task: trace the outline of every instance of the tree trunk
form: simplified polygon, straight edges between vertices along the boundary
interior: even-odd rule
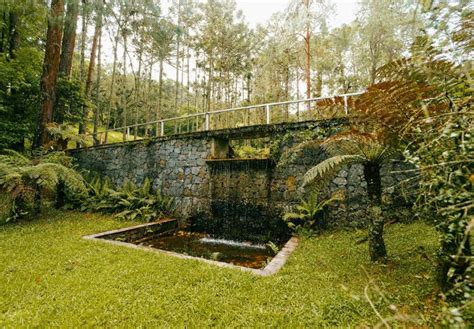
[[[13,59],[17,58],[15,52],[19,45],[19,40],[20,36],[18,32],[17,27],[19,15],[18,13],[14,11],[10,11],[9,16],[9,59]]]
[[[102,43],[102,10],[101,8],[99,13],[100,17],[98,19],[98,23],[100,27],[99,30],[98,42],[97,61],[96,87],[96,105],[94,109],[93,131],[93,135],[94,145],[99,145],[99,140],[97,136],[98,130],[100,106],[100,94],[102,63],[101,59]]]
[[[180,54],[180,34],[178,33],[176,41],[177,41],[176,46],[176,67],[175,88],[175,111],[176,111],[178,107],[179,89],[179,80]],[[177,7],[178,5],[178,9],[177,16],[178,14],[177,21],[177,26],[179,29],[181,22],[181,2],[182,1],[178,0]]]
[[[96,22],[95,27],[92,45],[90,56],[88,69],[86,82],[85,89],[85,95],[88,99],[91,97],[92,87],[92,77],[96,59],[97,48],[99,35],[101,30],[100,21],[99,17]],[[83,111],[81,121],[79,125],[79,134],[85,134],[87,130],[87,118],[89,111],[88,105],[83,105]],[[98,10],[97,15],[100,16],[100,12]]]
[[[57,185],[56,187],[56,191],[54,207],[57,209],[60,209],[65,206],[66,202],[66,186],[64,181],[63,180],[59,180]]]
[[[370,207],[369,212],[370,221],[369,226],[369,231],[368,235],[369,239],[369,252],[371,261],[376,262],[380,261],[383,262],[386,260],[387,254],[383,237],[384,221],[381,208],[381,199],[382,195],[381,190],[381,186],[380,165],[377,163],[373,163],[369,162],[364,165],[364,177],[367,184],[367,189]]]
[[[164,62],[163,58],[160,58],[159,67],[159,75],[158,104],[156,114],[156,120],[158,120],[162,119],[161,106],[162,108],[162,100],[163,80],[163,66]],[[159,136],[161,127],[160,128],[157,124],[156,131],[156,136]]]
[[[46,126],[52,121],[54,108],[56,89],[57,78],[59,66],[61,45],[64,4],[63,0],[52,0],[51,5],[50,16],[48,21],[48,25],[46,45],[42,76],[40,86],[42,97],[42,103],[41,110],[39,114],[37,128],[33,145],[36,148],[49,144],[49,136]]]
[[[115,37],[115,42],[113,48],[113,58],[112,71],[111,80],[110,91],[109,95],[107,112],[106,125],[105,130],[106,128],[105,134],[104,143],[107,143],[108,139],[108,130],[110,123],[111,112],[112,106],[112,99],[114,92],[116,73],[117,66],[118,52],[119,33],[120,29],[117,29],[117,34]]]
[[[7,33],[6,28],[7,30],[7,12],[5,7],[4,10],[2,14],[2,26],[0,34],[0,53],[4,53],[5,50],[4,49],[6,33]]]
[[[187,50],[187,55],[186,53],[187,59],[187,64],[186,68],[187,72],[186,71],[187,77],[187,104],[188,110],[190,107],[190,48],[188,45]],[[188,29],[187,35],[189,35],[189,31]]]
[[[69,79],[71,74],[72,64],[74,51],[76,36],[76,30],[78,14],[78,0],[70,0],[68,4],[66,14],[64,26],[64,30],[62,42],[62,49],[60,62],[59,71],[66,79]]]
[[[138,57],[138,69],[137,74],[135,78],[135,104],[136,102],[134,117],[134,125],[135,123],[134,132],[134,140],[136,140],[138,136],[138,132],[139,110],[143,106],[141,94],[141,81],[142,77],[143,55],[143,46],[144,42],[142,37],[139,42]]]
[[[33,187],[34,189],[33,206],[33,210],[32,212],[34,217],[40,214],[41,212],[42,201],[41,188],[38,184],[35,183]]]
[[[127,36],[125,31],[121,31],[123,32],[123,67],[123,86],[121,98],[122,103],[123,115],[123,134],[122,138],[124,142],[128,139],[128,127],[127,129],[128,115],[127,100],[126,96],[127,88],[127,72],[126,67],[127,63],[126,59],[127,53]]]
[[[311,61],[310,40],[310,29],[309,24],[308,22],[306,29],[305,44],[306,66],[306,96],[307,98],[311,98]],[[304,0],[305,6],[306,6],[308,11],[309,11],[309,0]],[[308,106],[309,108],[309,104],[308,102]],[[309,17],[309,12],[308,15]]]
[[[85,52],[87,35],[88,15],[87,0],[82,0],[82,27],[81,36],[80,67],[80,77],[81,83],[84,79],[85,75]]]
[[[146,107],[145,119],[147,124],[145,126],[145,137],[148,137],[147,138],[151,136],[151,133],[150,128],[148,124],[151,120],[151,105],[149,101],[149,98],[147,96],[146,100],[145,109]],[[152,86],[153,82],[152,77],[153,64],[154,64],[152,55],[151,57],[150,55],[148,74],[147,83],[146,94],[151,96],[152,92]]]

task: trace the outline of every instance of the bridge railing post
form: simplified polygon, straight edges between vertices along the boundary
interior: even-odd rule
[[[344,110],[346,116],[348,113],[348,100],[347,95],[344,95]]]
[[[205,129],[206,131],[210,129],[210,114],[211,113],[207,112],[205,114]]]
[[[160,136],[164,136],[164,121],[160,121]]]
[[[266,123],[267,125],[270,124],[271,120],[270,113],[270,105],[266,105],[265,107],[266,119]]]

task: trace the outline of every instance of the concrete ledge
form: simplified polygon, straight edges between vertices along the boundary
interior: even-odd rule
[[[202,262],[220,267],[231,268],[254,274],[260,276],[269,276],[278,272],[286,262],[292,252],[296,249],[299,241],[297,237],[292,237],[272,259],[269,264],[262,269],[255,269],[207,259],[203,258],[190,256],[174,252],[154,248],[145,246],[136,245],[132,243],[103,239],[101,237],[112,234],[121,233],[138,228],[149,226],[161,223],[162,222],[153,222],[115,230],[103,232],[96,234],[82,236],[85,240],[93,240],[103,242],[114,245],[163,254],[183,259],[197,260]]]

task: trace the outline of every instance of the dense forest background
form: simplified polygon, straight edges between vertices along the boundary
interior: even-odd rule
[[[208,1],[174,0],[163,4],[154,0],[51,0],[1,0],[0,5],[0,111],[1,148],[23,149],[33,143],[45,146],[64,148],[69,140],[85,144],[85,134],[94,135],[94,143],[106,142],[104,127],[113,128],[194,113],[272,101],[281,101],[361,91],[377,81],[377,70],[390,61],[408,54],[417,35],[428,34],[429,19],[421,1],[361,0],[355,22],[331,29],[328,22],[336,7],[328,0],[291,0],[284,12],[275,13],[266,24],[251,27],[233,0]],[[156,126],[145,129],[125,132],[122,139],[156,135]]]

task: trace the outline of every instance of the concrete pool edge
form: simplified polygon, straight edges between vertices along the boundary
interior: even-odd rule
[[[170,251],[144,246],[138,245],[131,243],[113,240],[102,239],[102,237],[107,235],[126,232],[127,231],[139,228],[160,224],[174,220],[175,219],[170,219],[170,220],[148,223],[99,233],[82,236],[82,239],[99,241],[115,245],[147,251],[168,255],[178,258],[197,260],[206,263],[221,267],[237,269],[243,271],[252,273],[259,276],[269,276],[278,272],[284,265],[291,254],[296,248],[300,240],[296,237],[291,237],[282,248],[263,269],[255,269],[231,264],[182,254]]]

